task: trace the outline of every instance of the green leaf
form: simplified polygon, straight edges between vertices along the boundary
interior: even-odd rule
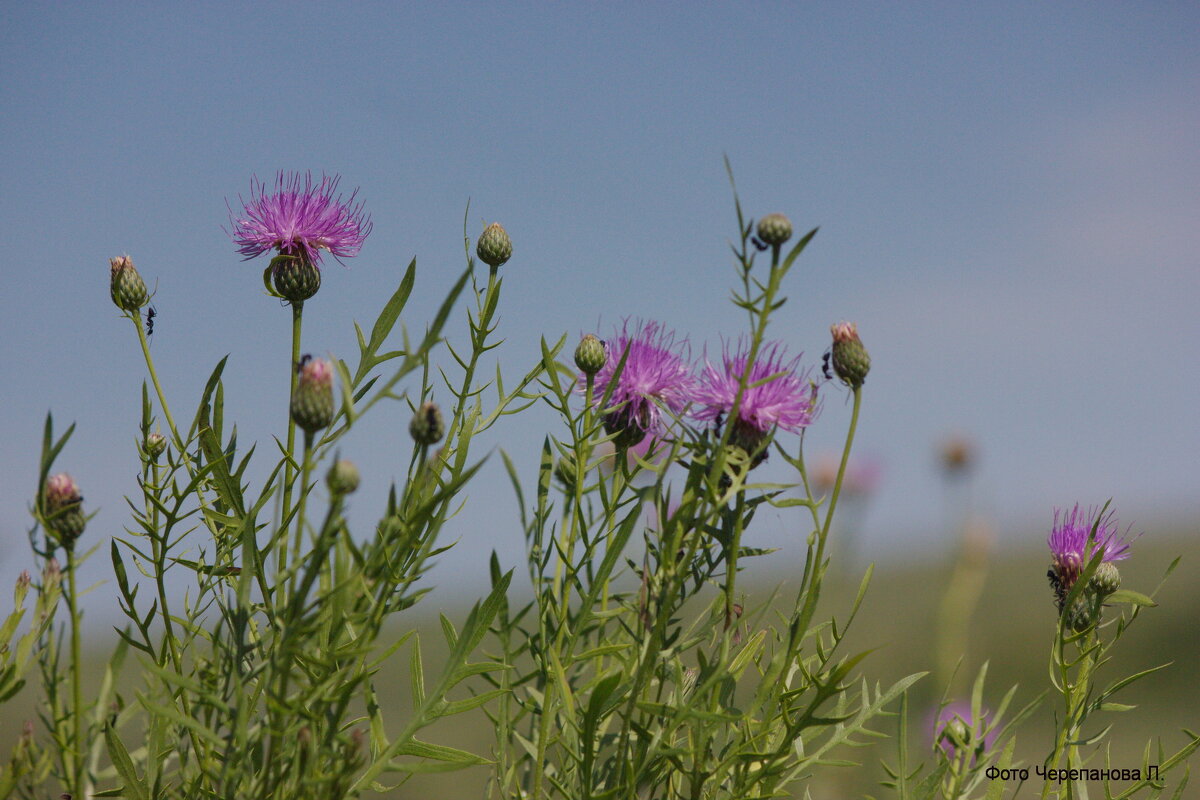
[[[425,692],[423,668],[419,638],[418,634],[413,636],[414,641],[410,657],[410,677],[413,708],[419,708],[425,701]]]
[[[415,267],[416,261],[415,256],[409,264],[399,285],[380,313],[372,329],[369,349],[371,353],[375,353],[389,335],[400,315],[412,291],[415,281]]]
[[[462,766],[469,766],[490,763],[488,760],[469,752],[448,746],[429,743],[413,738],[401,745],[396,754],[398,756],[412,756],[434,760]],[[408,765],[393,765],[397,768],[404,770],[409,770]]]
[[[113,729],[112,725],[107,725],[104,730],[104,734],[109,754],[114,766],[124,781],[124,796],[133,800],[149,800],[149,791],[145,784],[138,778],[134,764],[127,750]]]
[[[1124,603],[1139,606],[1156,607],[1157,603],[1152,598],[1134,591],[1128,590],[1119,590],[1109,595],[1105,598],[1105,602],[1110,603]]]

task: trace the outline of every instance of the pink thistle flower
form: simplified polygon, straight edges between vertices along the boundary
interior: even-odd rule
[[[304,255],[313,265],[319,265],[322,251],[328,251],[336,257],[352,257],[358,254],[365,239],[373,227],[370,218],[363,213],[362,203],[355,204],[357,189],[346,199],[335,193],[341,177],[323,176],[315,185],[311,173],[285,172],[279,171],[273,192],[268,193],[265,183],[252,178],[249,202],[242,200],[243,210],[237,217],[230,208],[231,237],[242,255],[249,259],[274,249],[281,254]]]
[[[611,390],[604,418],[605,429],[611,434],[619,434],[615,441],[618,447],[629,447],[637,444],[648,435],[662,437],[668,428],[660,404],[672,414],[679,415],[686,409],[694,390],[695,380],[686,361],[677,351],[673,334],[664,330],[655,322],[639,322],[631,329],[628,320],[614,340],[607,344],[609,356],[604,365],[595,375],[595,395],[598,400]],[[586,386],[586,376],[580,375],[579,386]],[[625,362],[617,374],[623,358]]]
[[[1048,545],[1051,552],[1052,562],[1048,575],[1060,612],[1064,608],[1067,596],[1075,585],[1087,564],[1097,553],[1101,553],[1102,564],[1108,564],[1129,557],[1130,541],[1118,534],[1117,524],[1111,511],[1099,517],[1091,509],[1084,514],[1077,503],[1069,514],[1055,508],[1054,525],[1048,537]],[[1094,525],[1096,532],[1095,538],[1090,537]]]
[[[1128,558],[1130,543],[1117,533],[1117,524],[1111,511],[1097,521],[1094,513],[1090,510],[1084,515],[1077,504],[1068,515],[1056,508],[1053,528],[1048,537],[1048,544],[1055,567],[1080,570],[1098,551],[1103,551],[1102,562],[1111,562]],[[1089,542],[1093,524],[1097,525],[1095,539]]]
[[[776,428],[796,432],[809,425],[816,415],[815,391],[806,373],[796,374],[800,357],[786,362],[783,347],[778,343],[768,343],[751,366],[748,382],[742,394],[734,429],[734,438],[754,446]],[[706,360],[700,386],[696,394],[698,407],[693,416],[703,421],[727,420],[738,396],[749,355],[748,348],[743,344],[735,354],[726,346],[721,366],[715,366]]]

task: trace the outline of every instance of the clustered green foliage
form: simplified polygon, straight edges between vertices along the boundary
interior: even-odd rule
[[[575,371],[555,363],[548,351],[543,376],[544,399],[566,423],[565,435],[546,439],[534,495],[527,502],[515,468],[509,467],[522,507],[534,600],[519,608],[504,607],[493,627],[499,649],[494,657],[516,669],[489,676],[501,698],[491,713],[498,737],[492,797],[745,798],[778,796],[821,764],[834,763],[836,746],[857,744],[873,734],[867,724],[920,676],[916,674],[885,688],[854,679],[853,671],[866,654],[842,655],[839,650],[849,620],[816,622],[817,604],[827,565],[826,548],[842,474],[828,499],[812,495],[802,455],[776,443],[777,452],[802,475],[801,498],[789,486],[752,483],[750,468],[757,454],[729,445],[734,425],[699,432],[680,425],[680,435],[652,460],[614,458],[599,446],[620,434],[606,436],[598,410],[609,407],[587,374],[584,397],[577,396]],[[805,565],[794,601],[787,612],[745,611],[735,583],[740,560],[767,552],[741,544],[744,533],[763,506],[802,508],[810,523]],[[751,224],[742,218],[739,205],[739,243],[734,247],[741,287],[734,300],[748,314],[751,364],[763,343],[771,315],[783,302],[782,282],[817,231],[811,231],[785,253],[776,239],[769,265],[756,265]],[[862,394],[861,385],[853,391],[854,409],[844,455],[849,455]],[[561,463],[559,500],[552,493],[556,459]],[[630,542],[641,534],[640,556],[632,558]],[[674,466],[682,472],[681,485],[671,484]],[[656,524],[645,526],[647,507]]]
[[[223,360],[215,366],[187,427],[177,426],[154,367],[140,313],[147,296],[118,305],[135,328],[148,369],[138,429],[141,471],[126,530],[106,541],[54,536],[43,488],[74,427],[57,438],[47,417],[30,540],[40,576],[19,581],[13,610],[0,625],[0,704],[16,695],[35,666],[41,689],[40,719],[27,725],[0,776],[0,797],[43,798],[54,789],[75,798],[343,798],[384,791],[417,772],[490,768],[488,795],[499,798],[675,798],[740,800],[789,796],[820,768],[846,764],[847,750],[884,736],[877,723],[896,714],[898,758],[885,785],[901,798],[999,798],[1015,794],[1020,783],[989,777],[990,770],[1014,770],[1015,729],[1039,700],[1008,716],[1016,686],[991,710],[985,704],[986,664],[974,684],[969,715],[946,724],[934,743],[932,765],[909,765],[908,692],[921,673],[882,687],[858,674],[867,653],[843,653],[846,632],[866,594],[871,570],[840,620],[820,607],[831,529],[857,426],[869,360],[851,325],[855,370],[835,364],[854,402],[837,478],[827,497],[812,491],[802,443],[765,440],[752,453],[732,441],[735,425],[678,430],[648,458],[629,457],[603,425],[613,387],[598,393],[594,375],[606,355],[595,339],[580,346],[584,377],[558,358],[567,338],[542,343],[540,359],[513,385],[476,379],[481,358],[494,348],[502,266],[513,253],[506,232],[493,224],[477,248],[488,269],[485,281],[465,238],[467,267],[417,338],[386,350],[416,281],[415,259],[368,333],[357,329],[358,361],[333,363],[339,400],[330,425],[304,424],[300,443],[292,418],[269,476],[253,489],[247,476],[255,447],[243,448],[225,418]],[[482,463],[470,453],[473,437],[540,401],[558,413],[564,429],[546,437],[531,493],[509,455],[502,455],[519,500],[532,596],[516,591],[493,552],[491,592],[457,625],[441,617],[447,657],[429,673],[408,611],[429,591],[422,578],[445,545],[438,540]],[[1042,768],[1084,767],[1109,728],[1091,729],[1094,713],[1129,710],[1112,696],[1153,669],[1096,688],[1095,675],[1150,597],[1119,590],[1103,602],[1128,604],[1132,611],[1102,626],[1098,606],[1083,631],[1063,616],[1051,658],[1051,680],[1062,698],[1053,747]],[[413,442],[405,477],[392,490],[372,532],[355,531],[346,515],[346,498],[358,485],[357,471],[337,450],[358,419],[388,402],[412,425]],[[811,231],[785,251],[792,230],[785,217],[770,215],[756,243],[739,202],[735,302],[747,314],[749,353],[741,393],[782,296],[782,284],[817,231]],[[755,515],[768,508],[793,510],[807,530],[805,559],[791,601],[748,609],[736,581],[745,560],[769,552],[742,544]],[[83,697],[78,565],[101,547],[107,548],[124,622],[96,692]],[[429,740],[428,726],[454,714],[483,711],[495,726],[491,758]],[[1144,767],[1159,766],[1155,778],[1105,791],[1105,797],[1161,796],[1163,775],[1184,764],[1200,740],[1191,741],[1170,758],[1147,747]],[[412,704],[406,717],[384,706],[376,681],[406,647]],[[799,485],[755,483],[751,472],[769,448],[798,471]],[[462,294],[469,294],[467,349],[446,345],[445,328]],[[309,295],[288,297],[292,315],[291,361],[299,364],[302,316]],[[1041,797],[1087,797],[1083,780],[1044,781]],[[131,694],[118,690],[118,677],[132,670],[139,681]],[[190,587],[182,601],[167,585],[186,579]],[[1097,555],[1078,582],[1086,585],[1101,561]],[[444,345],[454,366],[432,365]],[[770,249],[769,264],[755,263],[756,251]],[[1171,796],[1181,799],[1186,773]]]

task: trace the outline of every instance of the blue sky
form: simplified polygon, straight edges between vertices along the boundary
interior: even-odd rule
[[[974,497],[1006,537],[1049,524],[1053,506],[1114,498],[1121,517],[1145,526],[1200,514],[1197,486],[1200,300],[1200,11],[1194,3],[874,3],[783,4],[176,4],[6,5],[0,30],[0,213],[6,224],[0,335],[9,372],[0,419],[0,580],[14,576],[28,561],[25,538],[44,413],[80,426],[59,463],[83,485],[97,542],[121,530],[125,495],[136,490],[134,444],[143,367],[132,331],[107,300],[107,258],[127,251],[158,292],[154,354],[177,415],[189,417],[211,367],[228,352],[227,414],[265,456],[285,419],[289,313],[261,292],[262,261],[243,263],[221,228],[252,178],[288,168],[342,174],[344,189],[359,188],[376,229],[347,270],[331,262],[322,291],[306,308],[305,351],[353,355],[353,318],[368,324],[415,254],[419,284],[405,321],[417,331],[463,264],[460,231],[468,198],[471,234],[499,219],[516,243],[505,272],[500,359],[513,377],[534,362],[538,337],[608,330],[626,316],[662,319],[701,351],[744,329],[727,296],[735,276],[725,243],[736,231],[722,157],[730,156],[747,213],[786,212],[799,229],[822,228],[791,280],[771,332],[816,365],[833,321],[855,319],[874,359],[859,446],[885,469],[866,521],[865,540],[881,553],[938,547],[942,516],[934,444],[952,429],[972,435],[983,453]],[[451,532],[462,544],[434,574],[435,583],[484,574],[485,551],[497,545],[514,564],[521,541],[512,495],[494,458]],[[397,404],[366,424],[346,448],[366,476],[354,519],[365,532],[408,451],[407,416]],[[487,439],[529,465],[554,418],[533,413]],[[810,441],[816,452],[841,440],[849,406],[831,391]],[[784,516],[763,523],[765,541],[797,547],[798,529]]]

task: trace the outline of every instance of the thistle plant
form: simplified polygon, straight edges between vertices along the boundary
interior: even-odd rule
[[[538,363],[510,387],[475,380],[481,358],[493,349],[501,283],[491,265],[485,289],[478,284],[470,240],[464,235],[467,265],[440,306],[418,320],[423,336],[411,340],[400,322],[416,280],[415,258],[367,334],[357,324],[358,360],[300,357],[301,309],[318,287],[321,255],[354,256],[372,227],[360,204],[335,196],[338,179],[280,175],[273,192],[256,182],[241,214],[232,215],[232,236],[243,256],[275,251],[264,278],[294,312],[285,404],[289,431],[261,486],[248,480],[255,447],[246,448],[226,420],[222,360],[213,370],[188,425],[178,426],[147,345],[141,315],[150,295],[127,255],[111,261],[111,300],[134,323],[154,393],[143,383],[136,438],[141,467],[129,525],[111,536],[88,524],[78,486],[67,474],[50,475],[72,432],[56,438],[48,417],[30,540],[44,577],[19,583],[16,609],[0,630],[5,642],[15,638],[28,593],[36,592],[34,624],[0,660],[0,703],[17,691],[32,660],[40,667],[43,711],[39,723],[29,727],[0,778],[0,796],[44,797],[51,786],[69,797],[200,798],[350,798],[401,782],[417,771],[456,769],[485,762],[479,755],[421,739],[421,732],[439,719],[473,709],[487,700],[465,693],[463,681],[502,666],[469,660],[499,609],[508,578],[500,575],[493,595],[476,605],[459,628],[445,621],[446,661],[426,674],[412,623],[393,640],[395,621],[427,592],[425,573],[445,546],[439,537],[481,464],[471,453],[474,437],[528,404],[543,366]],[[416,410],[407,471],[365,532],[350,501],[363,476],[339,451],[348,432],[367,414],[390,413],[401,431]],[[80,561],[102,544],[108,552],[124,623],[98,689],[85,695],[80,637],[86,621],[76,577]],[[375,680],[407,648],[415,701],[406,719],[381,702]],[[465,348],[450,348],[456,367],[433,366],[454,309],[469,285],[475,288]],[[132,665],[140,676],[131,696],[114,688]],[[440,394],[449,400],[445,420],[434,398]],[[498,247],[493,225],[488,255]],[[191,584],[185,596],[169,587]]]
[[[493,626],[497,659],[513,669],[487,676],[500,700],[490,713],[497,735],[491,796],[533,798],[738,798],[779,796],[832,758],[831,751],[871,735],[868,723],[920,676],[913,675],[885,689],[857,682],[852,673],[865,654],[843,655],[838,650],[849,621],[817,621],[830,527],[855,433],[863,381],[847,381],[855,404],[837,479],[829,497],[813,496],[803,464],[803,430],[816,419],[818,384],[766,332],[787,275],[817,231],[811,231],[785,252],[792,226],[780,215],[766,216],[756,231],[737,205],[739,238],[733,246],[741,288],[734,301],[747,313],[749,332],[697,378],[684,346],[656,322],[626,322],[603,348],[595,335],[586,335],[575,352],[575,370],[555,358],[561,347],[544,344],[543,398],[566,425],[562,434],[546,437],[533,491],[527,495],[512,460],[506,461],[522,510],[533,599],[525,605],[502,607]],[[780,608],[749,608],[735,581],[745,559],[769,552],[748,544],[749,525],[764,506],[803,512],[795,524],[808,543],[793,601]],[[751,475],[772,448],[803,476],[799,487],[754,482]],[[755,264],[757,253],[769,249],[770,264]],[[499,557],[493,554],[493,576],[501,583]]]
[[[512,269],[513,241],[499,222],[463,239],[465,268],[430,314],[407,309],[417,276],[415,258],[367,332],[356,323],[357,357],[301,355],[303,309],[322,287],[321,259],[357,257],[373,225],[356,193],[338,195],[339,178],[280,173],[272,188],[254,180],[228,231],[241,256],[271,255],[262,277],[268,294],[292,309],[286,359],[277,362],[279,432],[268,460],[227,421],[222,359],[215,365],[190,415],[174,414],[147,342],[153,294],[127,254],[109,261],[109,299],[134,328],[147,372],[130,428],[140,465],[124,526],[86,505],[78,481],[58,470],[75,426],[58,435],[48,414],[31,510],[32,562],[15,586],[13,610],[0,620],[0,704],[36,682],[39,718],[24,722],[14,752],[0,767],[0,796],[26,798],[351,798],[389,790],[416,773],[477,767],[490,771],[489,796],[503,798],[744,800],[800,793],[817,770],[846,762],[846,750],[878,737],[877,720],[899,704],[898,756],[886,782],[903,798],[1000,798],[1029,777],[1015,758],[1015,728],[1039,702],[1012,711],[1017,687],[993,704],[980,669],[969,702],[945,696],[931,724],[931,767],[909,765],[907,693],[923,672],[883,687],[858,675],[867,653],[844,653],[846,632],[867,594],[870,568],[848,608],[831,608],[823,593],[838,502],[854,487],[849,465],[872,361],[855,322],[834,324],[821,371],[769,333],[787,281],[817,231],[798,237],[782,213],[746,220],[735,190],[734,303],[746,317],[743,331],[695,331],[724,341],[720,356],[694,358],[689,340],[654,320],[627,319],[605,340],[587,333],[565,363],[566,337],[542,342],[533,365],[514,380],[489,362],[496,347],[504,269]],[[1170,757],[1148,746],[1140,766],[1095,762],[1106,733],[1094,716],[1129,710],[1113,697],[1157,667],[1103,685],[1097,681],[1117,641],[1153,598],[1122,588],[1118,564],[1133,551],[1106,508],[1095,514],[1075,508],[1054,518],[1049,575],[1058,622],[1050,673],[1058,703],[1054,741],[1038,772],[1042,797],[1087,797],[1086,782],[1099,774],[1107,798],[1156,797],[1200,742],[1195,734]],[[545,436],[529,492],[513,459],[500,452],[518,498],[531,594],[522,600],[493,552],[490,590],[458,625],[443,615],[444,660],[428,664],[411,613],[429,590],[428,571],[446,548],[445,531],[482,466],[474,438],[540,402],[562,426]],[[88,621],[79,566],[100,547],[106,553],[123,620],[102,670],[84,659],[82,639]],[[387,420],[403,463],[382,507],[363,521],[359,487],[373,478],[356,467],[350,433],[367,414]],[[810,476],[803,444],[829,394],[851,402],[843,449],[828,471]],[[495,726],[495,747],[487,756],[428,739],[437,721],[466,712],[485,713]],[[796,579],[763,603],[738,580],[750,559],[769,556],[791,564]],[[404,714],[390,706],[381,688],[404,650],[412,703]],[[795,530],[795,546],[775,553],[755,544],[764,511]],[[795,485],[759,479],[771,456],[792,467]],[[465,299],[466,336],[450,335],[450,320]]]
[[[1098,511],[1084,511],[1076,504],[1069,512],[1057,511],[1047,541],[1052,558],[1048,574],[1058,621],[1050,658],[1051,697],[1055,700],[1053,742],[1044,761],[1031,767],[1015,760],[1016,727],[1043,702],[1040,695],[1006,720],[1004,716],[1018,688],[1013,686],[992,715],[983,704],[987,663],[980,669],[969,704],[943,704],[934,731],[932,768],[908,766],[907,694],[901,707],[896,764],[884,764],[889,777],[885,784],[901,798],[952,800],[983,797],[993,800],[1017,795],[1028,781],[1042,799],[1087,798],[1090,785],[1108,800],[1142,797],[1182,798],[1188,782],[1187,759],[1200,745],[1200,736],[1185,729],[1186,742],[1169,756],[1160,742],[1148,742],[1139,763],[1116,762],[1103,744],[1114,723],[1095,719],[1104,714],[1130,712],[1135,708],[1114,698],[1129,686],[1165,668],[1164,664],[1100,683],[1100,670],[1112,661],[1115,646],[1144,609],[1157,606],[1152,596],[1120,588],[1121,578],[1116,563],[1131,556],[1131,539],[1121,533],[1107,504]],[[1183,774],[1169,787],[1168,776],[1182,767]],[[1164,577],[1164,582],[1180,561],[1175,558]]]
[[[1092,720],[1096,715],[1127,712],[1135,708],[1114,699],[1124,688],[1167,667],[1159,665],[1104,683],[1099,682],[1100,671],[1112,658],[1112,651],[1143,610],[1156,606],[1152,596],[1120,588],[1120,573],[1115,563],[1131,556],[1131,540],[1119,533],[1114,514],[1106,503],[1099,511],[1083,512],[1077,504],[1068,514],[1057,511],[1048,541],[1052,562],[1048,573],[1059,623],[1051,651],[1050,680],[1061,701],[1056,711],[1057,730],[1051,751],[1036,772],[1045,777],[1041,798],[1086,797],[1086,783],[1103,784],[1106,798],[1157,797],[1167,790],[1165,776],[1181,767],[1200,744],[1200,735],[1184,730],[1188,742],[1168,756],[1161,743],[1148,742],[1139,764],[1115,763],[1106,749],[1102,763],[1096,759],[1112,724]],[[1172,796],[1180,798],[1188,780],[1186,770]],[[1179,562],[1178,557],[1167,569],[1164,582]],[[1116,615],[1105,621],[1105,614]]]

